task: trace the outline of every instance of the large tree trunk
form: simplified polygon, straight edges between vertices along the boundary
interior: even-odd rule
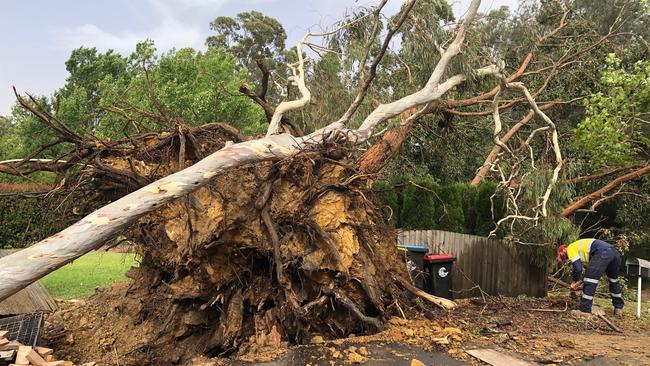
[[[0,259],[0,275],[4,279],[0,286],[0,301],[54,270],[88,252],[101,246],[103,242],[114,236],[142,215],[174,199],[190,193],[216,176],[230,169],[250,163],[290,157],[302,151],[321,148],[324,143],[346,141],[352,144],[360,144],[368,139],[379,124],[412,108],[422,106],[438,99],[447,92],[465,81],[468,76],[458,73],[441,82],[449,62],[460,52],[467,27],[476,14],[480,1],[473,0],[464,22],[459,25],[457,34],[434,68],[429,80],[421,90],[390,103],[380,105],[368,115],[357,130],[348,130],[343,122],[334,122],[325,128],[303,137],[296,137],[286,134],[273,134],[280,130],[280,122],[284,113],[294,108],[300,108],[308,102],[310,94],[304,83],[301,46],[297,48],[301,66],[293,79],[299,87],[301,97],[297,100],[283,102],[277,107],[265,138],[228,145],[186,169],[161,179],[96,211],[57,235],[46,239],[27,249]],[[493,75],[499,71],[496,66],[491,65],[475,70],[476,76]]]
[[[134,191],[101,208],[65,230],[29,248],[0,259],[0,301],[38,279],[120,234],[135,242],[143,258],[141,268],[131,273],[134,284],[117,295],[125,304],[107,312],[101,297],[93,308],[112,319],[94,325],[95,335],[110,333],[108,327],[127,330],[135,326],[144,343],[131,344],[129,355],[137,355],[144,347],[143,356],[132,359],[132,364],[150,363],[161,348],[175,355],[158,361],[180,360],[189,353],[205,352],[213,354],[232,352],[248,342],[277,348],[279,342],[302,342],[314,334],[337,337],[381,330],[386,320],[403,304],[416,306],[408,292],[442,307],[453,308],[456,303],[422,293],[411,286],[395,248],[395,235],[383,227],[382,220],[367,198],[371,182],[350,163],[320,156],[344,144],[357,145],[367,140],[379,124],[410,109],[424,107],[468,79],[461,73],[442,80],[448,64],[460,52],[468,23],[475,17],[480,1],[474,0],[455,38],[443,52],[426,85],[417,92],[378,107],[366,117],[359,129],[351,130],[340,120],[303,138],[279,133],[283,114],[307,104],[311,95],[305,84],[302,55],[302,40],[297,48],[299,65],[292,78],[300,92],[300,99],[282,102],[274,111],[266,138],[233,143],[214,144],[209,138],[200,140],[178,125],[177,139],[161,139],[164,143],[130,145],[125,151],[117,141],[99,155],[77,135],[69,137],[70,142],[83,145],[88,156],[97,156],[91,166],[113,180],[107,192],[113,192],[122,179]],[[210,145],[207,158],[203,152],[186,155],[187,144],[195,148]],[[492,65],[475,70],[476,75],[495,75],[499,70]],[[168,154],[141,153],[140,149],[150,150],[150,146]],[[48,114],[38,117],[49,122]],[[186,347],[177,346],[184,339]]]

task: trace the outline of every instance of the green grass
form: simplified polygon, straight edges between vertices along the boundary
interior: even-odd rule
[[[45,276],[41,281],[53,297],[60,299],[78,299],[87,297],[93,294],[96,287],[101,286],[105,286],[117,281],[125,279],[124,273],[132,266],[138,266],[138,259],[136,255],[132,254],[105,252],[92,252],[83,256],[71,263]]]

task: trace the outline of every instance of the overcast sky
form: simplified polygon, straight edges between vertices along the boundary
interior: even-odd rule
[[[210,34],[209,22],[219,15],[233,16],[242,11],[258,10],[279,20],[288,32],[288,45],[295,43],[307,30],[330,26],[349,8],[361,5],[371,5],[377,2],[372,0],[138,0],[114,0],[110,1],[90,0],[37,0],[21,1],[2,1],[0,12],[0,115],[8,115],[15,100],[10,86],[15,85],[18,90],[40,95],[49,95],[64,84],[67,74],[64,64],[72,50],[80,46],[95,47],[103,51],[112,49],[129,56],[138,41],[153,39],[159,51],[165,51],[171,48],[192,47],[204,50],[204,40]],[[518,0],[484,0],[480,10],[495,9],[502,5],[517,8]],[[463,14],[471,0],[458,0],[453,3],[455,14]],[[386,9],[388,13],[397,12],[402,0],[389,0]]]

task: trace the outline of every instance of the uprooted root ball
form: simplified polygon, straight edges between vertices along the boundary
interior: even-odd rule
[[[245,166],[217,177],[209,184],[143,217],[125,234],[142,258],[141,266],[128,272],[131,284],[111,287],[98,293],[84,305],[94,313],[92,321],[82,316],[67,316],[74,321],[58,321],[66,331],[51,339],[57,349],[80,361],[99,361],[114,362],[115,354],[120,356],[120,364],[167,363],[184,363],[198,354],[223,355],[306,342],[316,336],[335,338],[380,331],[392,313],[411,304],[403,289],[396,285],[396,278],[407,276],[395,249],[395,234],[384,228],[382,218],[369,199],[369,180],[346,162],[332,160],[315,151],[286,160]],[[142,172],[157,163],[157,171],[175,171],[178,167],[178,154],[161,159],[157,154],[156,161],[137,160]],[[107,166],[116,166],[115,160],[108,156],[105,160]]]

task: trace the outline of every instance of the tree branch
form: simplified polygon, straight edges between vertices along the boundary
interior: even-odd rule
[[[562,212],[562,216],[568,217],[574,214],[579,209],[583,207],[592,201],[603,197],[608,192],[618,186],[626,182],[639,178],[644,175],[650,173],[650,164],[648,164],[639,169],[624,175],[615,179],[601,188],[579,199],[566,208]]]
[[[577,184],[592,180],[594,180],[616,174],[625,171],[643,166],[642,164],[637,163],[626,166],[615,168],[608,171],[589,175],[585,176],[577,177],[566,182],[572,184]]]
[[[298,42],[296,49],[297,49],[298,61],[297,66],[289,65],[292,71],[293,76],[288,79],[292,84],[298,88],[301,96],[300,98],[292,101],[286,101],[282,102],[277,106],[269,124],[266,136],[268,137],[272,135],[280,132],[280,124],[284,114],[290,111],[304,107],[311,100],[311,94],[305,83],[304,61],[303,56],[302,46],[306,39],[313,34],[309,33]]]
[[[339,119],[338,123],[347,124],[362,103],[372,82],[376,75],[376,70],[386,51],[394,34],[397,32],[407,18],[409,13],[415,4],[417,0],[410,0],[403,6],[404,8],[400,17],[394,25],[390,27],[378,54],[374,59],[371,65],[368,73],[361,86],[360,90],[352,103],[341,118]],[[384,0],[378,8],[379,12],[386,2]],[[365,60],[367,56],[367,52],[365,57],[364,55],[362,66],[365,68]],[[367,48],[369,48],[371,40],[370,39]],[[362,68],[362,76],[365,71]]]
[[[486,158],[484,163],[477,172],[471,182],[472,186],[477,187],[489,173],[492,165],[503,148],[496,143]],[[535,114],[533,110],[530,110],[526,116],[509,129],[503,137],[501,137],[500,141],[505,144],[524,126],[531,121]],[[551,103],[540,106],[541,110],[549,109],[557,104],[555,103]]]

